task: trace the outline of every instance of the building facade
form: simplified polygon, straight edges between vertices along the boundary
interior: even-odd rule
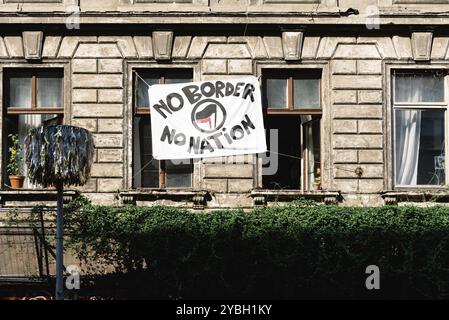
[[[446,185],[446,167],[449,48],[449,1],[442,0],[142,0],[0,0],[0,48],[2,181],[1,202],[3,206],[13,206],[54,199],[54,190],[44,190],[25,181],[24,189],[12,190],[9,186],[7,166],[12,135],[16,135],[22,145],[27,131],[36,125],[61,123],[84,127],[94,133],[95,142],[95,161],[90,182],[80,190],[96,203],[107,204],[134,203],[145,205],[164,204],[200,209],[227,208],[248,208],[271,205],[304,197],[344,205],[377,205],[408,202],[446,201],[449,197]],[[236,78],[252,74],[259,78],[263,94],[264,116],[269,152],[265,155],[256,155],[172,162],[153,160],[151,153],[151,130],[147,85]]]

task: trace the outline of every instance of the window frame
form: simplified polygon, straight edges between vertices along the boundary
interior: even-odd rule
[[[146,78],[140,74],[150,73],[159,74],[159,84],[165,84],[166,79],[165,74],[169,73],[170,71],[174,73],[184,71],[192,73],[192,80],[195,81],[195,77],[198,71],[192,66],[187,66],[179,67],[175,65],[170,67],[166,66],[153,66],[149,67],[143,66],[134,66],[129,63],[128,68],[129,75],[131,82],[131,110],[132,114],[131,119],[131,131],[130,138],[128,142],[130,145],[128,151],[131,156],[131,160],[129,166],[131,177],[128,182],[128,186],[132,189],[147,190],[161,189],[170,190],[175,190],[179,189],[188,190],[194,189],[196,184],[195,177],[195,161],[191,160],[191,187],[167,187],[167,181],[166,160],[159,160],[159,187],[146,187],[136,188],[134,185],[134,181],[135,175],[133,166],[134,144],[134,139],[133,135],[134,131],[134,121],[135,117],[140,117],[151,116],[150,106],[138,107],[136,97],[138,89],[137,82],[137,77],[135,73],[144,78]]]
[[[320,108],[307,108],[299,109],[295,108],[294,93],[294,80],[301,76],[305,76],[309,77],[314,76],[317,72],[317,70],[310,71],[310,70],[298,68],[292,69],[280,69],[274,70],[269,68],[265,68],[266,72],[271,75],[276,76],[276,75],[283,76],[288,74],[287,78],[287,108],[272,108],[267,105],[267,108],[265,108],[267,115],[284,115],[288,114],[293,115],[322,115],[323,105],[323,91],[322,78],[323,77],[319,78],[320,88],[319,92],[320,94]],[[267,86],[266,79],[262,73],[262,92],[264,93],[264,97],[267,90]]]
[[[57,114],[61,116],[63,125],[69,123],[72,114],[70,102],[71,94],[70,60],[64,59],[54,60],[56,59],[48,59],[43,64],[35,65],[18,61],[12,63],[10,60],[0,59],[0,96],[2,97],[0,100],[0,112],[3,117],[10,115],[15,116],[22,114]],[[7,93],[4,92],[5,82],[8,78],[9,74],[17,70],[33,72],[33,70],[45,71],[56,70],[60,71],[62,79],[62,106],[63,108],[61,113],[58,113],[56,108],[52,108],[51,112],[46,112],[34,111],[30,108],[26,108],[23,112],[18,112],[22,110],[13,110],[12,112],[8,113],[5,93],[9,96],[9,92]],[[2,156],[0,163],[1,179],[2,190],[9,180],[3,174],[7,161],[4,157],[4,140],[6,136],[4,123],[5,119],[3,119],[1,123],[2,128],[0,131],[0,139],[3,143],[0,143],[0,153]],[[19,193],[24,192],[28,192],[28,190],[24,189],[22,190],[18,190]]]
[[[396,184],[396,161],[397,157],[396,152],[396,123],[395,110],[438,110],[444,112],[445,134],[445,155],[446,159],[449,146],[448,136],[449,132],[449,118],[448,114],[449,108],[449,71],[447,67],[434,65],[431,67],[410,68],[410,66],[394,67],[391,68],[388,73],[391,85],[388,89],[390,94],[390,112],[388,113],[390,118],[389,125],[391,129],[391,145],[388,149],[392,152],[391,167],[390,171],[392,174],[391,184],[394,189],[401,190],[405,190],[446,189],[446,185],[448,182],[449,162],[445,161],[445,185],[422,185],[418,184],[414,185],[406,185]],[[396,102],[395,96],[396,92],[396,80],[395,73],[400,71],[415,74],[422,72],[443,71],[446,73],[443,80],[444,100],[443,102],[420,102],[412,103]]]
[[[301,65],[276,67],[268,65],[258,68],[262,81],[262,93],[263,99],[266,99],[267,85],[267,76],[282,76],[287,75],[287,108],[283,109],[275,108],[268,106],[268,101],[263,101],[267,106],[263,108],[264,114],[264,118],[272,116],[294,116],[309,115],[313,117],[320,116],[320,166],[321,190],[327,189],[323,168],[325,168],[324,157],[324,138],[323,134],[324,116],[323,110],[326,104],[323,93],[325,85],[324,77],[327,70],[325,65],[311,65],[307,66]],[[294,80],[302,76],[308,77],[317,75],[320,71],[322,75],[318,78],[320,83],[320,108],[295,109],[294,96]],[[301,140],[301,164],[300,191],[305,192],[312,192],[315,190],[309,190],[308,161],[308,154],[304,138],[305,127],[303,123],[300,124]],[[261,163],[261,156],[258,167],[259,168],[258,183],[259,187],[263,188],[263,169]]]
[[[6,97],[8,97],[6,100],[8,105],[5,106],[8,115],[29,114],[64,114],[64,101],[65,97],[64,90],[64,70],[55,70],[61,68],[50,68],[46,70],[38,67],[32,69],[29,71],[25,69],[19,68],[7,68],[10,69],[6,72],[7,76],[4,77],[3,81],[7,81],[6,88],[9,90],[10,86],[9,80],[15,76],[20,77],[23,75],[28,75],[31,80],[30,89],[31,99],[31,107],[14,106],[10,106],[9,103],[10,99],[9,92],[6,92]],[[46,72],[52,72],[50,71],[61,72],[61,108],[37,107],[38,91],[38,82],[39,74]],[[15,72],[9,70],[15,70]],[[27,76],[22,78],[28,78]]]

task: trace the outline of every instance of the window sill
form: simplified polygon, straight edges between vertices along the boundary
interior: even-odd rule
[[[45,189],[38,190],[32,189],[18,189],[14,190],[10,189],[8,190],[0,190],[0,205],[4,207],[7,202],[44,202],[57,201],[57,190]],[[64,192],[64,202],[66,203],[72,200],[76,193],[77,192],[68,190]]]
[[[449,203],[449,189],[445,188],[437,188],[421,189],[411,188],[409,189],[400,189],[392,191],[386,191],[380,194],[387,205],[396,205],[401,202],[426,202],[445,203]]]
[[[266,207],[268,201],[279,201],[286,202],[296,200],[300,198],[308,199],[313,200],[327,204],[337,204],[339,201],[341,196],[340,192],[334,191],[328,191],[324,190],[314,191],[288,190],[279,190],[261,189],[251,191],[251,197],[253,198],[255,207]]]
[[[200,210],[204,209],[208,195],[207,191],[200,190],[196,190],[189,188],[184,189],[140,189],[124,191],[120,192],[120,196],[124,204],[135,204],[139,201],[171,200],[177,202],[182,201],[193,202],[193,209]]]

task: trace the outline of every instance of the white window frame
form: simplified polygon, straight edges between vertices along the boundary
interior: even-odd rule
[[[448,102],[449,100],[449,74],[444,75],[444,102],[438,102],[405,103],[397,102],[395,97],[396,91],[396,80],[395,73],[405,70],[419,74],[420,72],[431,71],[448,71],[447,68],[442,67],[428,68],[408,68],[405,67],[401,68],[392,68],[390,75],[392,84],[390,89],[391,97],[391,112],[392,136],[392,141],[391,145],[393,157],[392,166],[393,178],[392,182],[395,189],[446,189],[446,185],[448,182],[449,163],[445,160],[445,185],[404,185],[396,184],[396,136],[396,123],[395,110],[408,110],[412,109],[421,110],[439,110],[444,112],[445,134],[445,155],[446,159],[449,146],[448,136],[449,132]]]

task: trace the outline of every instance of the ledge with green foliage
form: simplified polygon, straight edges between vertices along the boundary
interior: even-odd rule
[[[87,262],[95,262],[98,273],[113,265],[117,272],[96,286],[110,286],[110,295],[115,298],[161,298],[166,299],[213,298],[273,298],[277,299],[296,298],[449,298],[449,208],[437,206],[430,208],[388,206],[376,208],[366,208],[327,206],[304,200],[294,202],[287,206],[255,210],[249,213],[238,211],[193,212],[169,207],[147,207],[129,206],[119,207],[93,206],[86,199],[78,198],[66,207],[68,231],[71,235],[71,245]],[[366,269],[370,264],[379,266],[381,274],[381,291],[368,291],[365,286]]]

